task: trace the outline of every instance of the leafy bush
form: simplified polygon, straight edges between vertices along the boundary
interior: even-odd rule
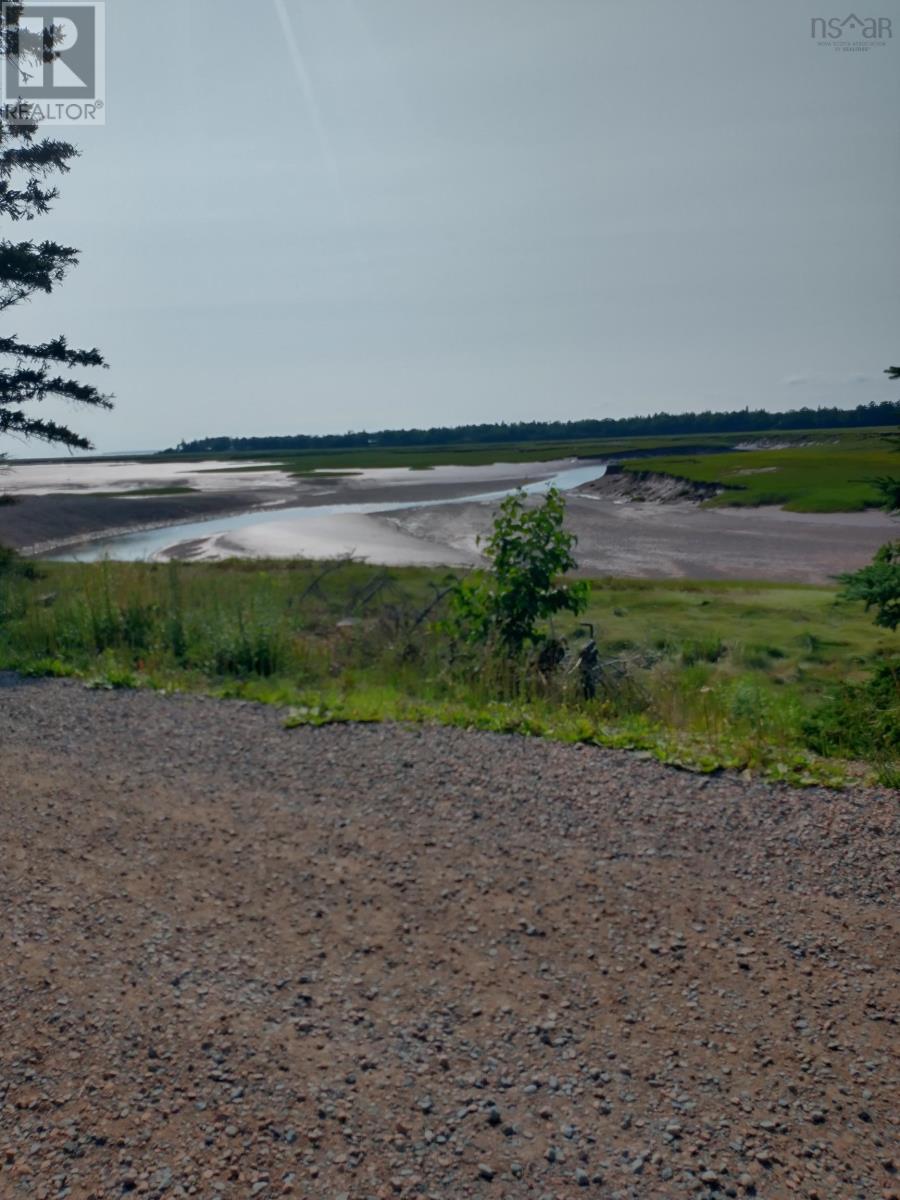
[[[869,680],[861,684],[844,684],[815,712],[803,724],[803,731],[809,747],[821,754],[839,754],[879,762],[893,758],[900,754],[900,660],[880,665]]]
[[[559,577],[578,565],[572,555],[576,537],[564,529],[565,503],[558,490],[550,488],[542,505],[529,509],[522,490],[503,500],[485,551],[493,566],[489,574],[479,573],[461,582],[451,595],[454,631],[466,640],[474,642],[496,639],[508,655],[517,655],[526,645],[542,643],[548,635],[540,624],[557,613],[568,612],[578,615],[586,608],[590,592],[587,582],[562,583]]]
[[[889,512],[895,512],[900,511],[900,477],[887,475],[874,478],[872,482],[879,496],[879,506]]]
[[[120,614],[122,642],[132,650],[146,650],[151,646],[158,621],[157,607],[131,599],[122,609]]]
[[[840,579],[843,586],[843,598],[863,600],[867,611],[876,608],[875,624],[895,631],[900,623],[900,541],[893,541],[881,547],[877,552],[871,564],[851,574],[842,575]]]
[[[734,719],[758,726],[764,723],[770,714],[771,702],[765,691],[753,680],[741,679],[736,682],[731,690],[728,706],[730,716]]]

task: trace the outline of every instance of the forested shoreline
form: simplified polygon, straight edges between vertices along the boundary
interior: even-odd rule
[[[773,413],[762,409],[674,414],[662,413],[644,416],[567,421],[519,422],[373,431],[351,431],[341,434],[319,435],[302,434],[247,437],[217,436],[182,442],[168,453],[203,453],[293,451],[311,449],[336,449],[502,443],[699,434],[737,434],[800,430],[840,429],[885,426],[900,423],[900,400],[860,405],[850,410],[833,407],[797,409]]]

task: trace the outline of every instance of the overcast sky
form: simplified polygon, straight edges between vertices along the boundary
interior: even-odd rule
[[[112,364],[102,382],[118,395],[115,414],[66,414],[104,450],[156,448],[206,434],[294,433],[499,420],[594,417],[705,407],[848,405],[898,396],[881,371],[900,358],[900,0],[876,0],[877,13],[893,18],[894,39],[867,52],[839,53],[810,38],[811,16],[847,16],[836,0],[379,0],[197,0],[176,6],[108,0],[108,125],[74,134],[83,151],[52,214],[26,231],[81,247],[82,263],[57,293],[6,314],[7,326],[32,339],[65,332],[73,343],[100,346]]]

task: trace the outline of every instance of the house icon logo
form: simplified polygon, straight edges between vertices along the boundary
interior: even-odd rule
[[[819,45],[832,47],[837,50],[865,51],[875,46],[885,46],[892,37],[892,19],[888,17],[861,17],[853,12],[845,17],[815,17],[811,19],[810,35]]]

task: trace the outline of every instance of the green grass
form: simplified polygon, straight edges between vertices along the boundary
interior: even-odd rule
[[[327,479],[355,477],[360,474],[360,470],[332,468],[328,466],[322,467],[314,463],[307,465],[290,460],[274,462],[267,462],[256,465],[233,465],[205,469],[202,474],[254,474],[264,472],[286,472],[299,476],[307,476],[321,471],[321,477]],[[411,467],[410,469],[431,469]]]
[[[652,461],[634,459],[622,465],[634,470],[651,470],[698,482],[720,484],[726,489],[723,494],[706,502],[710,506],[746,506],[779,505],[796,512],[819,512],[858,511],[879,505],[879,497],[871,482],[875,477],[900,474],[900,455],[890,434],[874,430],[817,434],[816,444],[773,450],[749,450],[720,454],[661,457]]]
[[[745,669],[758,674],[760,680],[779,686],[787,685],[804,700],[814,700],[827,686],[850,677],[862,677],[877,656],[888,652],[897,639],[874,626],[859,606],[839,600],[833,588],[816,586],[756,583],[614,580],[594,581],[590,619],[597,620],[605,638],[613,647],[654,649],[715,664],[715,675],[728,678]]]
[[[843,440],[853,441],[873,435],[882,439],[886,430],[819,431],[794,430],[740,434],[710,434],[654,436],[592,440],[529,442],[508,442],[427,447],[372,447],[367,449],[323,450],[294,453],[275,452],[202,455],[159,455],[153,461],[175,461],[182,463],[216,460],[223,463],[222,471],[288,470],[301,476],[320,469],[359,470],[382,467],[422,469],[443,465],[484,465],[498,462],[521,463],[540,462],[563,458],[602,458],[627,454],[655,454],[662,450],[671,450],[676,456],[680,450],[699,448],[724,451],[738,443],[778,439],[778,443],[799,444],[813,438],[839,443]],[[261,468],[242,465],[242,460],[263,463]]]
[[[633,748],[703,771],[729,766],[796,781],[837,780],[850,769],[840,759],[854,757],[855,747],[829,733],[826,758],[811,752],[810,717],[844,681],[863,682],[874,665],[897,652],[897,638],[874,627],[858,605],[838,600],[832,588],[782,585],[594,580],[587,619],[596,625],[604,656],[620,661],[620,672],[594,702],[578,695],[577,674],[562,672],[545,679],[538,672],[454,646],[441,622],[441,602],[423,615],[453,576],[424,567],[388,570],[357,563],[330,565],[280,561],[213,564],[25,564],[0,570],[0,668],[80,677],[96,686],[195,690],[280,704],[293,709],[293,723],[390,719],[437,722]],[[571,623],[555,632],[582,639]],[[886,750],[881,769],[897,769]]]

